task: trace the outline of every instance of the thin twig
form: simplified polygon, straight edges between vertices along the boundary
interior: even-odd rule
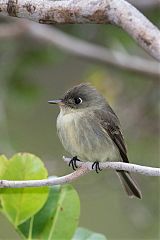
[[[137,173],[148,176],[160,176],[160,168],[149,167],[147,166],[143,166],[135,164],[120,162],[102,162],[104,163],[100,163],[100,168],[103,169],[121,170],[129,171],[130,172]],[[75,164],[79,167],[81,167],[85,165],[90,171],[93,170],[92,167],[92,162],[78,162]],[[69,158],[63,157],[63,160],[68,163],[70,162],[71,158]]]
[[[59,1],[39,0],[23,0],[19,1],[13,0],[0,0],[0,14],[6,16],[10,16],[14,17],[25,18],[42,23],[109,23],[120,27],[126,31],[136,42],[152,56],[156,59],[160,61],[160,32],[157,27],[153,25],[150,21],[133,6],[125,0],[63,0]]]
[[[94,163],[88,162],[78,162],[76,165],[80,167],[74,172],[64,176],[60,177],[52,177],[47,179],[37,180],[16,181],[8,180],[0,180],[0,188],[15,188],[36,187],[48,186],[57,185],[61,184],[60,185],[72,182],[73,181],[87,173],[93,170],[91,165]],[[160,168],[156,168],[127,163],[121,162],[103,162],[105,163],[100,163],[100,168],[102,169],[123,170],[136,173],[142,174],[148,176],[160,176]],[[71,159],[69,158],[64,158],[64,160],[68,163]]]
[[[0,180],[0,188],[17,188],[34,187],[50,186],[55,185],[60,185],[64,184],[69,183],[75,180],[79,177],[84,175],[85,174],[90,171],[89,169],[84,166],[83,166],[76,170],[76,171],[64,176],[60,177],[52,177],[47,179],[37,180],[32,180],[20,181],[4,180]]]

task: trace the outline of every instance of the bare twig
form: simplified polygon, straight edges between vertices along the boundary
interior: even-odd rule
[[[48,179],[36,180],[17,181],[7,180],[0,180],[0,188],[14,188],[35,187],[40,187],[45,186],[60,185],[72,182],[73,181],[87,173],[93,170],[91,165],[94,163],[88,162],[80,162],[76,164],[80,167],[76,171],[70,174],[60,177],[52,177]],[[103,169],[121,170],[125,170],[131,172],[142,174],[148,176],[160,176],[160,169],[158,168],[149,167],[133,164],[121,162],[103,162],[105,163],[100,163],[100,168]],[[69,158],[64,158],[64,160],[68,163],[71,159]]]
[[[8,24],[0,24],[0,38],[4,38],[4,37],[8,38],[16,36],[20,34],[29,34],[38,40],[52,44],[57,47],[61,50],[62,49],[66,51],[79,57],[104,64],[113,66],[130,71],[153,76],[157,79],[160,73],[159,63],[155,61],[151,60],[144,59],[136,56],[132,56],[128,54],[121,53],[121,52],[108,49],[79,39],[63,32],[53,27],[45,26],[47,25],[42,25],[29,21],[16,21],[16,23]]]
[[[160,32],[148,19],[129,3],[124,0],[64,0],[60,1],[38,0],[23,0],[19,1],[13,0],[0,0],[0,14],[7,16],[11,16],[30,19],[37,22],[42,23],[110,23],[119,26],[129,33],[130,36],[135,39],[138,44],[157,60],[160,60]]]

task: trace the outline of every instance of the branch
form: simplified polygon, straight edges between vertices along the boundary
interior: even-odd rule
[[[159,79],[160,72],[159,63],[155,61],[148,60],[137,56],[133,56],[116,51],[105,48],[79,39],[63,32],[53,27],[45,26],[47,25],[42,25],[28,21],[22,22],[24,21],[13,23],[11,25],[7,24],[0,24],[0,38],[12,37],[23,34],[27,34],[27,33],[38,40],[52,44],[62,50],[62,49],[76,56],[91,60],[91,61],[113,66],[130,71],[135,72],[142,74],[154,76],[157,79]]]
[[[0,180],[0,188],[15,188],[34,187],[50,186],[55,185],[60,185],[72,182],[73,181],[87,173],[91,171],[93,171],[92,166],[93,163],[89,162],[78,162],[77,165],[79,168],[74,172],[70,174],[60,177],[52,177],[48,179],[36,180],[17,181],[7,180]],[[142,166],[134,164],[127,163],[121,162],[103,162],[105,163],[100,163],[100,168],[102,169],[123,170],[136,173],[142,174],[148,176],[160,176],[160,168],[157,168]],[[68,162],[72,159],[68,158],[65,158],[64,156],[64,161]]]
[[[124,0],[61,0],[56,1],[42,0],[23,0],[19,1],[15,0],[0,0],[0,14],[7,16],[11,16],[15,17],[31,19],[40,23],[108,23],[119,26],[123,29],[144,49],[152,56],[156,59],[160,61],[160,33],[158,29],[142,14],[134,7],[129,3]]]

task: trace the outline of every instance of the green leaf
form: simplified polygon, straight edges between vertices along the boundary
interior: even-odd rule
[[[1,155],[0,158],[0,179],[2,179],[5,172],[7,168],[9,162],[7,158],[3,155]]]
[[[10,189],[3,189],[2,192],[1,198],[3,210],[5,214],[14,225],[15,227],[25,221],[41,209],[45,202],[48,196],[48,187],[43,188],[32,188]],[[42,162],[39,158],[31,154],[27,153],[20,153],[13,156],[10,160],[6,170],[3,176],[4,179],[11,180],[33,180],[47,178],[47,171]]]
[[[3,179],[3,176],[6,170],[9,163],[8,159],[3,155],[1,155],[0,158],[0,179]],[[0,211],[2,211],[1,198],[1,193],[0,196]],[[0,194],[2,191],[2,189],[0,189]]]
[[[75,233],[74,238],[73,236],[72,240],[107,240],[107,239],[104,235],[97,233],[95,233],[87,229],[83,228],[78,228]]]
[[[19,230],[22,232],[25,237],[29,237],[33,239],[42,239],[53,240],[51,239],[57,240],[61,239],[70,240],[72,237],[77,227],[80,213],[80,203],[78,195],[75,189],[70,185],[63,186],[55,186],[51,188],[48,199],[46,203],[42,209],[35,215],[33,220],[28,221],[19,226]],[[32,235],[31,233],[31,229],[33,229]]]

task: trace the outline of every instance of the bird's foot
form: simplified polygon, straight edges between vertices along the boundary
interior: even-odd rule
[[[95,161],[92,165],[92,169],[93,169],[97,172],[95,173],[100,173],[98,172],[103,170],[101,168],[100,170],[99,161]]]
[[[77,170],[75,169],[79,167],[77,165],[76,162],[78,161],[82,161],[78,159],[77,156],[76,156],[72,158],[69,163],[69,167],[72,166],[73,170]]]

